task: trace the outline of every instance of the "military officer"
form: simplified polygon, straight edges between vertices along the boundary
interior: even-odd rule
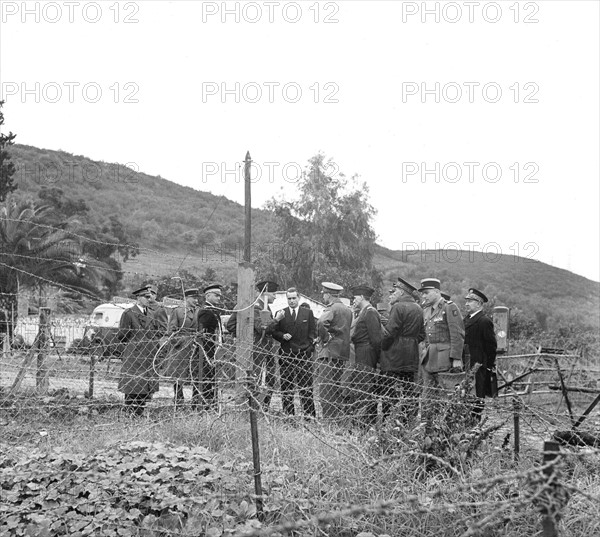
[[[341,413],[343,401],[343,388],[342,381],[345,365],[349,361],[350,351],[350,329],[352,321],[352,311],[343,304],[339,297],[343,287],[330,281],[321,283],[323,302],[327,305],[317,322],[317,343],[319,396],[323,418],[337,418]]]
[[[151,293],[144,287],[133,292],[137,302],[135,306],[126,310],[121,317],[119,328],[116,338],[126,346],[123,352],[118,388],[124,394],[126,407],[131,410],[134,415],[142,416],[145,405],[159,388],[158,373],[155,367],[154,360],[158,345],[159,331],[154,317],[148,308]]]
[[[384,417],[389,414],[394,400],[398,400],[401,404],[400,417],[406,424],[418,414],[418,391],[417,376],[419,365],[419,345],[425,338],[425,333],[422,309],[412,296],[417,289],[405,280],[399,277],[390,296],[391,309],[388,322],[383,330],[381,365],[380,392],[384,397],[382,408]]]
[[[168,326],[168,315],[165,307],[157,301],[158,287],[154,284],[148,284],[146,287],[150,294],[150,297],[148,307],[154,316],[157,322],[158,326],[161,331],[163,336],[167,332]]]
[[[167,356],[163,375],[170,377],[174,380],[174,398],[176,406],[184,402],[183,384],[192,381],[199,382],[200,368],[199,350],[197,342],[198,330],[198,320],[197,316],[200,293],[198,288],[184,290],[185,304],[176,308],[173,312],[169,321],[167,332],[170,346]],[[193,383],[193,401],[197,402],[198,391],[195,383]]]
[[[442,372],[458,372],[463,370],[462,356],[464,341],[464,326],[461,314],[455,303],[446,301],[441,295],[441,284],[439,279],[433,278],[422,279],[419,291],[423,296],[424,318],[426,337],[425,348],[421,358],[421,372],[424,384],[424,400],[432,399],[437,390],[442,387],[439,381],[438,374]]]
[[[380,358],[382,333],[380,315],[371,304],[370,300],[375,290],[367,285],[360,285],[352,288],[352,294],[354,298],[354,306],[358,313],[351,327],[351,341],[355,351],[355,361],[351,377],[347,387],[348,397],[351,408],[350,412],[353,418],[360,409],[365,409],[364,424],[369,425],[375,424],[377,420],[377,401],[375,396],[377,384],[377,376],[376,369]]]
[[[495,366],[497,343],[493,322],[488,316],[483,313],[483,304],[489,301],[484,293],[474,288],[470,288],[465,298],[465,306],[467,313],[464,319],[465,333],[465,339],[463,359],[466,368],[472,368],[474,364],[481,364],[475,374],[475,392],[478,399],[473,408],[473,414],[476,419],[480,419],[484,406],[483,397],[495,397],[497,393],[497,382],[495,374]]]
[[[222,335],[223,331],[221,323],[220,312],[221,310],[220,305],[222,298],[222,285],[215,283],[207,286],[203,289],[205,299],[205,303],[203,307],[199,309],[197,318],[198,330],[201,335],[201,339],[200,358],[202,363],[201,370],[199,397],[204,405],[208,405],[209,408],[216,404],[216,365],[215,361],[217,348],[222,344]]]
[[[385,326],[389,318],[389,310],[386,304],[384,303],[378,303],[376,308],[378,313],[379,313],[381,320],[381,326]]]

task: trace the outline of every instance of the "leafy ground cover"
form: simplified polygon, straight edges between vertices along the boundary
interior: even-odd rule
[[[369,430],[338,424],[303,423],[274,416],[260,416],[259,425],[265,517],[259,521],[256,510],[248,417],[245,409],[232,408],[220,415],[187,411],[173,412],[173,406],[154,406],[144,419],[131,419],[111,398],[95,402],[62,394],[48,395],[47,401],[23,398],[0,411],[2,429],[0,463],[0,534],[25,535],[239,536],[243,535],[361,537],[412,535],[471,536],[516,536],[540,534],[540,509],[554,498],[560,499],[561,531],[566,535],[600,535],[600,483],[598,450],[565,449],[556,475],[563,495],[548,495],[549,487],[541,471],[540,436],[548,437],[550,429],[524,430],[520,459],[516,461],[505,431],[511,418],[500,406],[487,409],[488,420],[480,427],[468,422],[469,411],[450,399],[437,413],[433,431],[417,426],[405,427],[397,415],[380,427]]]
[[[58,448],[48,452],[38,448],[17,459],[12,455],[0,458],[3,493],[3,501],[0,508],[5,527],[13,535],[151,535],[164,530],[187,535],[204,533],[214,535],[253,527],[255,508],[250,498],[228,497],[228,491],[236,491],[239,469],[230,464],[214,464],[206,448],[168,445],[135,441],[86,455],[70,453]]]

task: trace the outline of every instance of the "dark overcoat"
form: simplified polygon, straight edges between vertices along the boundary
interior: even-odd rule
[[[158,365],[155,360],[158,347],[158,341],[161,335],[154,317],[149,310],[145,315],[140,309],[137,305],[122,313],[117,339],[126,345],[122,355],[122,363],[118,385],[118,389],[125,394],[151,394],[159,390],[158,374],[157,369]]]
[[[419,343],[425,340],[425,332],[422,308],[418,305],[412,297],[403,294],[398,302],[392,306],[388,320],[383,331],[384,336],[382,341],[381,366],[381,372],[417,372],[419,364]]]
[[[222,342],[222,335],[223,331],[219,311],[214,306],[207,302],[204,307],[199,310],[197,318],[198,330],[202,335],[202,346],[205,353],[209,360],[213,361],[218,347]]]
[[[163,365],[163,374],[177,381],[187,381],[198,378],[201,365],[199,359],[199,349],[197,345],[198,327],[198,308],[183,305],[176,308],[173,312],[169,321],[167,333],[169,337],[167,355]]]
[[[156,320],[158,327],[161,332],[161,335],[165,335],[167,333],[168,325],[168,314],[166,308],[155,301],[154,303],[149,303],[148,308],[152,313]]]
[[[375,369],[379,360],[381,348],[382,334],[381,321],[379,313],[371,305],[361,309],[352,327],[351,332],[351,340],[354,346],[355,354],[355,363],[364,365],[370,368]]]
[[[463,359],[466,367],[472,367],[476,363],[481,364],[475,375],[475,389],[477,397],[492,397],[496,395],[497,389],[496,382],[492,371],[495,367],[497,344],[493,321],[481,311],[472,316],[466,317],[464,321],[465,331],[465,341]]]

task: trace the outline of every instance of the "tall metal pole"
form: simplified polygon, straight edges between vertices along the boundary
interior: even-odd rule
[[[257,405],[256,392],[252,370],[250,370],[248,375],[249,381],[249,412],[251,431],[251,437],[253,458],[254,480],[257,516],[260,521],[264,520],[261,474],[260,453],[257,419]],[[250,179],[251,163],[251,157],[248,150],[245,159],[244,175],[245,187],[245,230],[244,261],[250,264],[251,258],[251,183]],[[253,368],[253,362],[249,367]]]
[[[245,191],[245,227],[244,260],[249,263],[251,260],[251,183],[250,179],[251,163],[251,157],[248,150],[245,159],[244,173]]]

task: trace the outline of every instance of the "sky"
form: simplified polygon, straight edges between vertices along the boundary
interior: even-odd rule
[[[19,143],[125,164],[134,169],[243,203],[242,161],[249,150],[254,163],[252,205],[259,208],[272,197],[293,198],[299,173],[309,158],[320,152],[331,158],[330,174],[356,175],[369,186],[371,204],[378,210],[374,225],[380,244],[391,249],[442,249],[450,260],[454,249],[483,251],[491,257],[499,253],[534,258],[600,282],[600,216],[599,3],[595,1],[479,2],[324,1],[290,2],[216,2],[147,0],[132,2],[3,2],[0,6],[0,99],[4,99],[5,129],[17,133]]]

